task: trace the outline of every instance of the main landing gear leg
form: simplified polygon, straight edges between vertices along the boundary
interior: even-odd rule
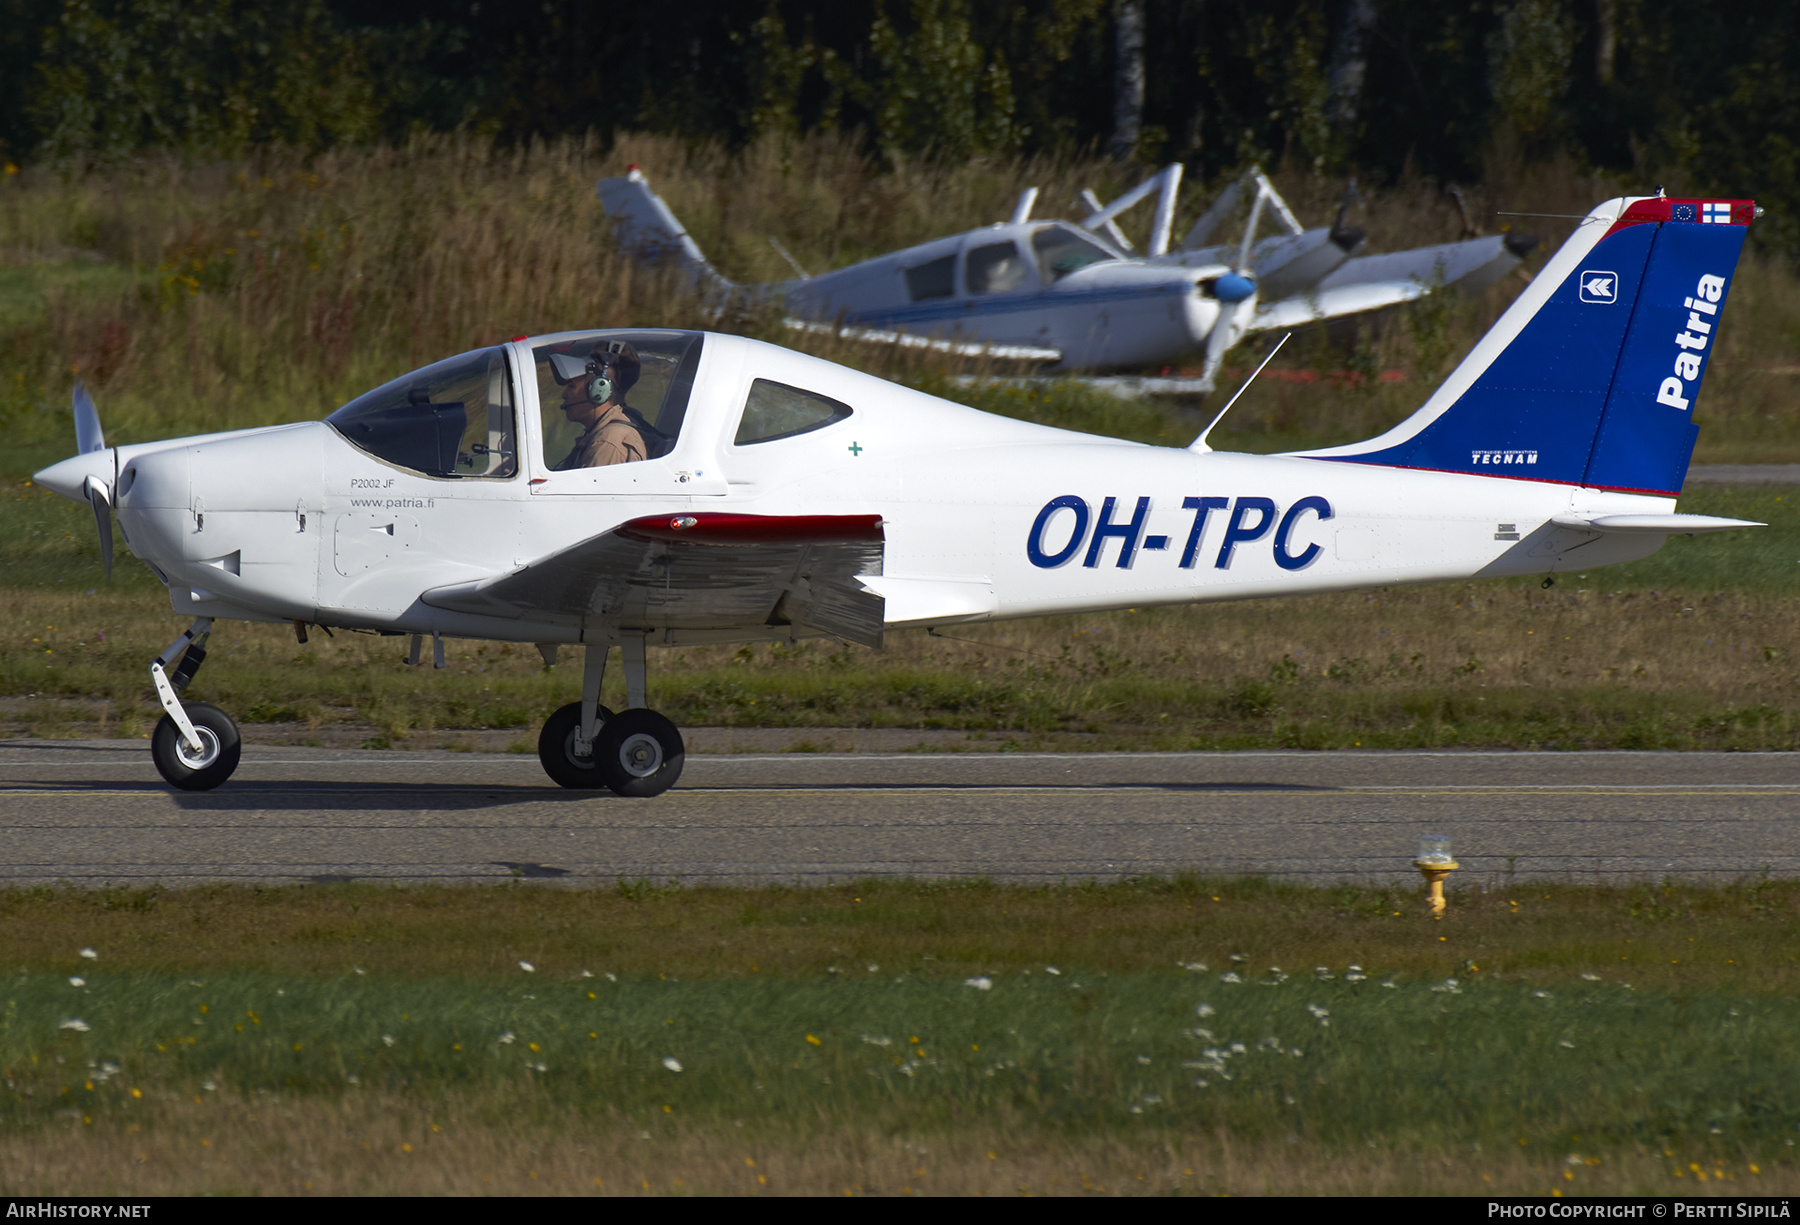
[[[665,716],[644,708],[646,677],[646,642],[644,634],[626,635],[621,642],[629,709],[615,714],[597,703],[605,668],[607,646],[597,643],[586,648],[582,701],[563,706],[548,719],[539,738],[539,758],[549,776],[561,786],[577,789],[607,788],[624,797],[646,797],[661,794],[678,780],[686,753],[679,731]]]
[[[186,688],[203,662],[214,619],[201,616],[150,665],[151,678],[165,713],[153,730],[151,747],[154,764],[163,778],[173,786],[190,791],[211,790],[232,776],[240,760],[241,744],[237,726],[224,711],[205,703],[182,704],[177,693]],[[180,653],[181,658],[172,675],[164,671]]]

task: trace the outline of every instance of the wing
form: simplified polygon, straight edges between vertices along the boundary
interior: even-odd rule
[[[639,518],[504,575],[427,590],[420,598],[433,607],[475,614],[579,626],[603,623],[657,630],[698,632],[795,627],[880,647],[885,601],[862,585],[857,576],[881,574],[884,536],[880,516],[765,516],[706,512]]]

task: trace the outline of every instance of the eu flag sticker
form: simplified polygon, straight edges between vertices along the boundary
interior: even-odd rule
[[[1696,218],[1696,212],[1692,203],[1677,203],[1671,208],[1672,220],[1684,222],[1693,222]]]
[[[1585,270],[1579,274],[1579,300],[1585,303],[1600,304],[1612,304],[1617,301],[1617,274],[1611,271]]]

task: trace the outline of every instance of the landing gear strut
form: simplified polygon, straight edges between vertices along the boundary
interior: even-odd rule
[[[630,708],[616,714],[598,703],[609,648],[603,642],[585,648],[582,701],[560,707],[545,723],[538,741],[539,758],[548,776],[560,786],[573,789],[607,788],[626,798],[660,795],[676,782],[684,765],[685,747],[677,727],[663,715],[643,708],[646,666],[644,637],[631,634],[621,642]]]
[[[237,727],[227,713],[204,702],[184,706],[177,696],[191,681],[206,656],[205,645],[211,630],[213,618],[200,617],[149,666],[152,680],[165,713],[153,731],[151,742],[153,761],[165,781],[180,789],[194,791],[211,790],[230,778],[239,764],[241,744]],[[180,652],[181,660],[171,676],[164,671]]]

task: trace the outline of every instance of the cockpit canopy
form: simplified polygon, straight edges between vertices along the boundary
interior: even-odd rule
[[[495,346],[449,358],[403,376],[354,399],[325,419],[350,442],[383,460],[430,476],[505,478],[518,472],[515,417],[505,349]]]
[[[518,397],[505,345],[461,354],[417,370],[353,399],[325,420],[349,441],[379,459],[431,477],[457,479],[506,479],[518,474]],[[666,455],[680,435],[704,339],[698,332],[608,330],[537,337],[532,346],[546,467],[572,466],[589,423],[575,420],[594,395],[625,383],[614,400],[643,441],[642,459]],[[636,379],[621,379],[616,355],[635,351]],[[594,380],[600,373],[612,379],[604,388]]]

